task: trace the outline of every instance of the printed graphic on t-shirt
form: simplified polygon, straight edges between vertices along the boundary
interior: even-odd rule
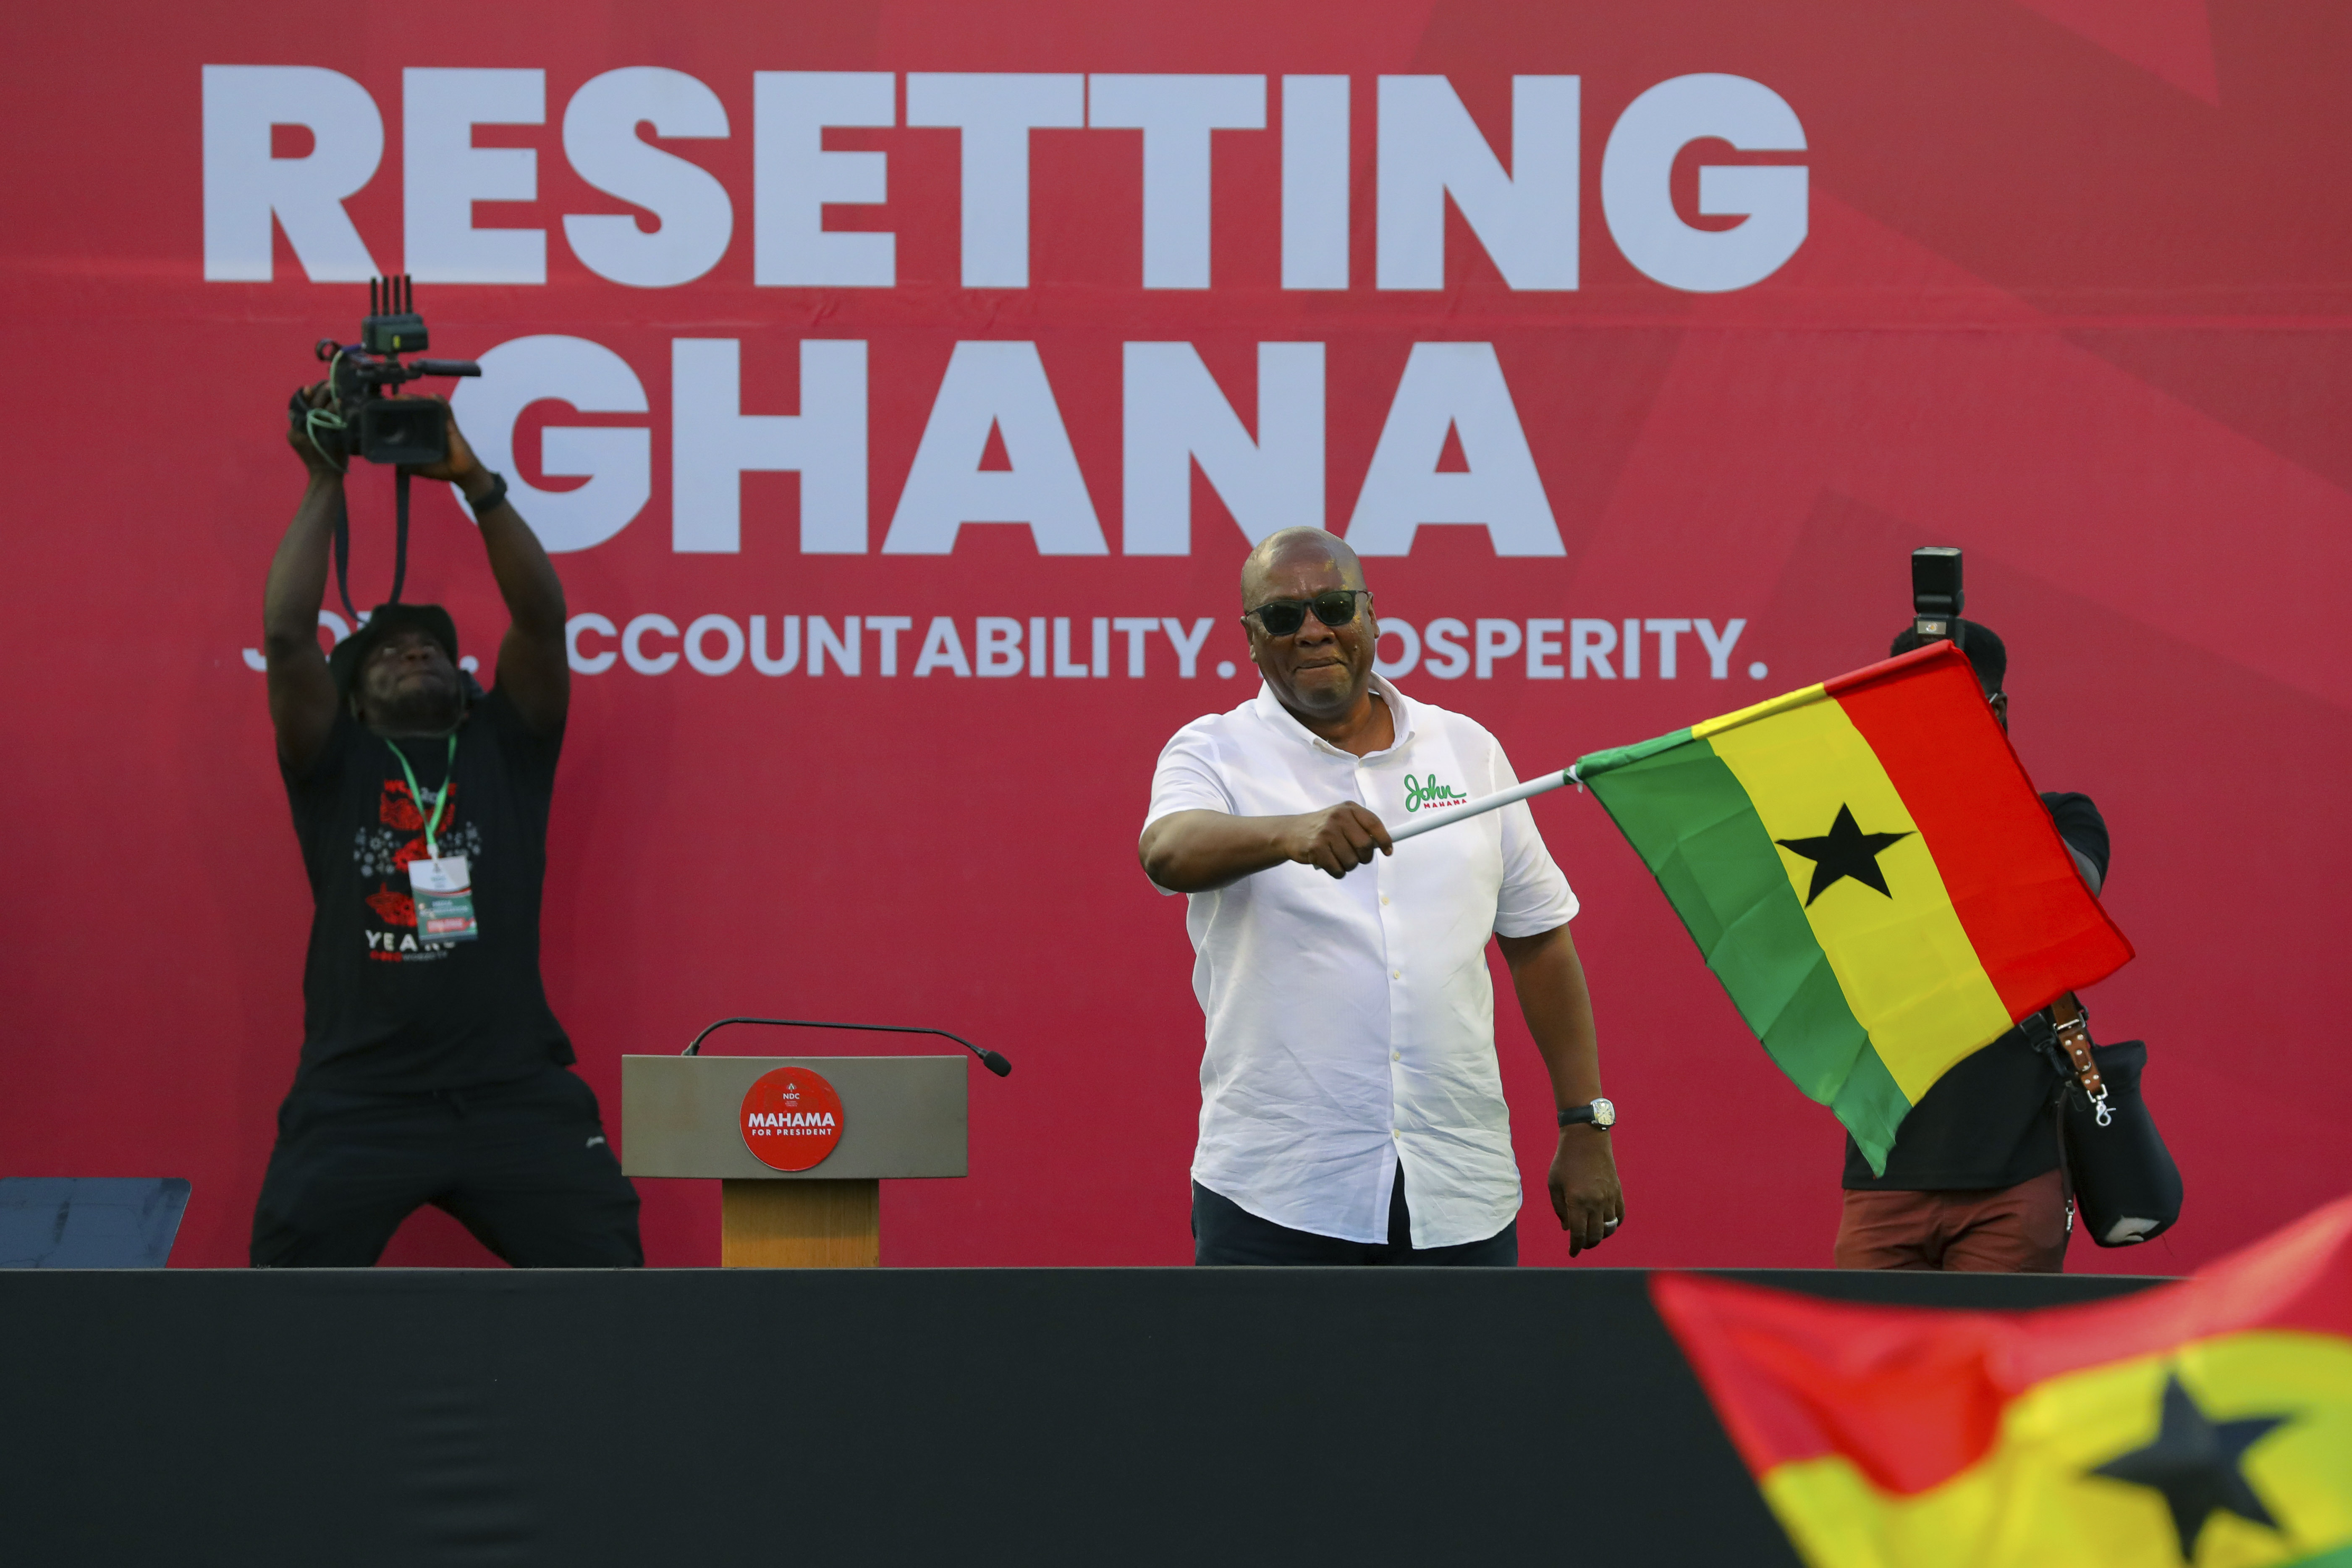
[[[362,825],[355,836],[354,857],[363,885],[373,880],[374,887],[362,897],[371,914],[362,920],[362,932],[372,958],[391,962],[423,962],[446,958],[452,948],[419,939],[415,904],[408,885],[407,868],[412,861],[427,858],[430,852],[425,834],[425,812],[411,794],[404,778],[386,778],[380,799],[377,823]],[[475,868],[481,865],[482,837],[477,824],[457,820],[462,803],[453,781],[436,837],[441,855],[464,855]]]
[[[1467,804],[1469,796],[1439,781],[1437,774],[1433,771],[1424,778],[1410,773],[1404,775],[1404,809],[1408,814],[1424,809],[1448,807]]]

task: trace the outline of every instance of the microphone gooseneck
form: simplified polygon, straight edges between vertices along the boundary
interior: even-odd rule
[[[970,1051],[991,1073],[1001,1078],[1010,1075],[1012,1065],[1002,1054],[978,1046],[950,1031],[924,1026],[879,1026],[867,1024],[735,1016],[717,1020],[698,1033],[680,1055],[697,1057],[705,1039],[719,1028],[736,1024],[848,1030],[866,1032],[915,1033],[934,1035],[951,1039]]]

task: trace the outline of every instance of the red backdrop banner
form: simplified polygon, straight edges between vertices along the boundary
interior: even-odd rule
[[[1364,550],[1399,683],[1494,729],[1524,774],[1873,661],[1908,616],[1907,551],[1963,545],[1971,612],[2009,640],[2015,742],[2039,787],[2090,792],[2115,836],[2107,904],[2142,956],[2088,997],[2100,1035],[2149,1038],[2148,1095],[2187,1174],[2187,1214],[2165,1242],[2076,1267],[2184,1268],[2352,1186],[2333,896],[2352,876],[2339,803],[2352,722],[2331,586],[2352,579],[2350,13],[2317,0],[1789,0],[1788,4],[1081,3],[320,7],[98,0],[0,21],[11,503],[0,573],[11,661],[5,1171],[194,1179],[177,1263],[236,1264],[297,1051],[306,897],[255,668],[264,568],[302,486],[281,413],[320,335],[352,338],[371,271],[412,272],[437,353],[482,360],[458,414],[558,555],[579,670],[556,804],[544,941],[550,993],[612,1115],[623,1053],[670,1051],[727,1013],[937,1025],[1006,1052],[1014,1076],[972,1079],[972,1176],[885,1193],[884,1260],[908,1266],[1181,1262],[1202,1033],[1178,903],[1153,895],[1133,858],[1154,756],[1180,723],[1251,696],[1235,576],[1251,537],[1318,521]],[[1534,806],[1581,913],[1630,1217],[1597,1262],[1826,1264],[1838,1205],[1839,1130],[1776,1074],[1601,812],[1567,791]],[[469,650],[488,655],[504,622],[463,509],[421,487],[407,596],[449,604]],[[1505,988],[1498,1038],[1530,1203],[1526,1256],[1567,1261],[1539,1191],[1551,1140],[1545,1080]],[[716,1262],[713,1185],[643,1183],[651,1261]],[[389,476],[355,479],[355,597],[381,598],[391,571]],[[394,1243],[394,1262],[484,1262],[455,1223],[428,1212]]]

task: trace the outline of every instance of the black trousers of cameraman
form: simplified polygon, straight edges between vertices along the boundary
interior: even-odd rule
[[[593,1090],[568,1069],[551,1068],[525,1079],[475,1088],[418,1094],[360,1094],[297,1087],[278,1111],[278,1134],[255,1214],[250,1258],[254,1267],[368,1267],[375,1263],[402,1221],[427,1203],[447,1211],[499,1258],[516,1267],[620,1268],[643,1266],[636,1194],[611,1151]]]

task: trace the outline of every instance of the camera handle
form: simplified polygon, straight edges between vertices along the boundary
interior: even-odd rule
[[[411,476],[404,467],[395,468],[395,565],[388,603],[399,603],[404,578],[410,520]],[[347,499],[339,486],[333,532],[333,557],[338,592],[354,632],[362,621],[352,602],[348,589],[348,568],[350,531]]]

